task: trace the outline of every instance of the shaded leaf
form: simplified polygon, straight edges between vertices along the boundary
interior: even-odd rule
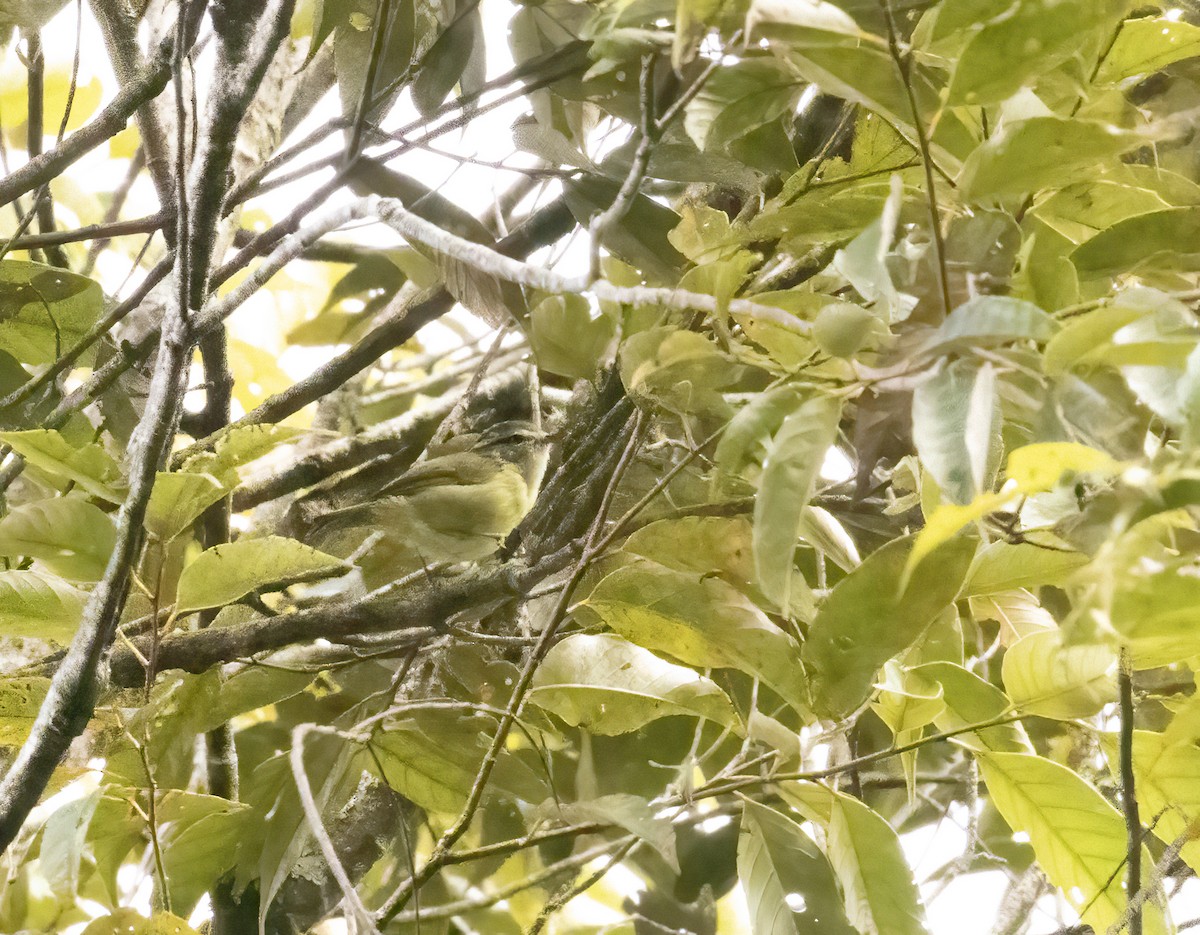
[[[799,824],[774,809],[744,798],[738,853],[738,872],[749,908],[753,935],[849,935],[856,931],[848,922],[829,862]],[[792,904],[803,907],[794,911]]]
[[[1117,223],[1079,246],[1070,254],[1070,260],[1082,278],[1113,276],[1150,267],[1159,269],[1188,271],[1200,268],[1200,249],[1192,249],[1200,234],[1200,207],[1180,207],[1138,215]]]
[[[160,843],[173,909],[190,913],[202,895],[233,866],[242,819],[248,806],[214,796],[169,789],[157,804],[157,819],[160,823]]]
[[[0,348],[26,364],[49,364],[83,337],[104,311],[104,300],[99,284],[90,279],[53,266],[4,258],[0,263]]]
[[[911,646],[940,612],[955,599],[974,554],[975,543],[961,539],[947,542],[915,570],[906,588],[901,587],[902,575],[915,538],[905,537],[886,544],[864,559],[862,564],[838,583],[813,621],[802,654],[815,711],[837,719],[854,711],[868,698],[877,673],[885,662]]]
[[[794,74],[775,58],[753,58],[743,60],[713,73],[686,108],[685,130],[698,148],[718,150],[732,141],[794,109],[801,87]]]
[[[0,679],[0,746],[18,746],[26,739],[49,688],[50,679],[42,676],[13,676]]]
[[[610,794],[587,800],[568,803],[548,802],[537,811],[567,824],[597,822],[614,825],[635,835],[657,850],[674,872],[679,873],[675,830],[670,820],[653,807],[647,799],[632,794]]]
[[[980,494],[991,488],[991,480],[998,466],[1001,450],[1000,428],[1001,420],[995,370],[989,363],[963,359],[947,365],[917,387],[912,401],[913,439],[922,463],[952,502],[959,504],[969,504]]]
[[[615,322],[605,314],[593,317],[587,300],[581,296],[549,296],[530,311],[531,341],[539,366],[548,371],[571,378],[592,378],[598,370],[615,334]]]
[[[835,440],[841,411],[841,399],[821,396],[810,399],[785,418],[768,449],[754,509],[754,555],[758,581],[766,595],[783,607],[790,607],[793,576],[798,574],[793,564],[804,510],[807,506],[826,453]]]

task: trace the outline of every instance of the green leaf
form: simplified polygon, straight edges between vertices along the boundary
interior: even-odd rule
[[[746,17],[746,30],[754,38],[766,38],[781,41],[819,40],[819,33],[830,33],[828,39],[833,40],[837,35],[858,38],[862,33],[854,19],[837,4],[823,0],[811,0],[802,4],[778,3],[771,0],[751,0]]]
[[[1147,311],[1114,305],[1097,309],[1071,322],[1052,337],[1046,345],[1043,357],[1043,369],[1048,376],[1058,376],[1074,368],[1087,368],[1101,362],[1101,354],[1111,347],[1114,334],[1145,315]]]
[[[28,556],[36,559],[52,572],[72,580],[97,581],[102,576],[115,543],[116,531],[111,517],[88,501],[73,495],[16,505],[0,521],[0,554],[9,557]]]
[[[281,445],[292,441],[303,434],[302,430],[287,426],[267,424],[252,424],[235,427],[221,436],[212,450],[199,453],[187,459],[183,469],[191,473],[211,475],[221,484],[227,487],[237,486],[241,470],[261,458],[269,454]]]
[[[83,337],[104,311],[104,299],[100,286],[92,280],[56,267],[4,258],[0,263],[0,350],[6,351],[23,363],[41,365],[53,363],[63,352],[73,346]]]
[[[1070,255],[1070,259],[1081,278],[1095,278],[1135,272],[1149,267],[1174,271],[1189,271],[1200,268],[1200,248],[1194,247],[1200,240],[1200,207],[1191,206],[1167,209],[1134,216],[1116,224],[1077,247]]]
[[[809,396],[802,387],[788,385],[771,389],[756,395],[730,419],[717,445],[715,459],[722,472],[728,475],[737,475],[754,465],[760,465],[765,461],[768,446],[788,415],[794,412]]]
[[[178,472],[158,472],[146,512],[145,527],[149,533],[163,543],[169,542],[186,530],[201,516],[208,507],[217,502],[227,493],[225,487],[210,474],[182,471]]]
[[[942,545],[931,558],[917,567],[907,587],[902,590],[901,580],[915,537],[895,539],[865,558],[862,564],[837,584],[811,624],[802,655],[815,711],[836,719],[850,714],[868,698],[877,673],[884,663],[912,645],[937,615],[956,598],[974,553],[975,543],[961,538]]]
[[[1194,575],[1195,564],[1190,556],[1165,562],[1147,561],[1143,566],[1115,577],[1106,620],[1123,644],[1130,650],[1135,667],[1142,669],[1184,661],[1200,652],[1200,579]]]
[[[852,935],[856,930],[849,924],[829,862],[799,824],[774,809],[744,798],[738,850],[738,873],[749,908],[753,935]],[[795,911],[789,906],[788,897],[801,898],[803,908]]]
[[[884,664],[884,677],[878,697],[872,704],[872,708],[895,735],[920,729],[933,722],[945,710],[944,689],[940,683],[925,676],[916,669],[903,669],[893,659]]]
[[[575,295],[547,297],[531,310],[531,343],[539,366],[548,371],[573,379],[592,378],[597,372],[615,334],[615,321],[606,315],[593,316],[586,298]]]
[[[605,233],[601,243],[608,252],[642,271],[650,282],[676,284],[686,261],[669,242],[669,234],[679,223],[679,217],[675,212],[640,193],[633,199],[621,223],[612,225]],[[588,176],[565,182],[563,196],[572,214],[586,228],[592,217],[612,204],[619,189],[619,183],[612,180]]]
[[[791,605],[792,578],[798,573],[793,563],[804,510],[808,505],[819,471],[826,453],[835,440],[841,412],[841,399],[819,396],[807,401],[785,418],[769,447],[755,502],[754,519],[754,555],[758,581],[766,595],[785,609]]]
[[[1027,833],[1040,866],[1052,884],[1061,889],[1068,903],[1097,931],[1105,931],[1121,917],[1126,907],[1121,882],[1126,850],[1126,832],[1123,817],[1095,788],[1069,769],[1042,757],[1016,753],[989,753],[978,756],[982,775],[997,809],[1014,831]],[[1162,914],[1149,901],[1146,905],[1146,932],[1166,932]],[[1143,866],[1154,866],[1150,855],[1143,851]]]
[[[573,726],[581,726],[596,734],[618,734],[636,730],[657,718],[673,715],[701,717],[738,730],[738,719],[728,698],[712,681],[683,666],[674,665],[614,634],[589,635],[576,633],[553,647],[537,670],[529,700]]]
[[[555,801],[545,803],[536,813],[538,819],[545,817],[566,824],[597,822],[614,825],[635,835],[657,850],[675,873],[679,873],[675,830],[670,820],[657,809],[645,798],[635,795],[617,793],[582,801],[566,803]]]
[[[1089,717],[1098,713],[1107,704],[1115,701],[1116,689],[1115,679],[1116,657],[1109,647],[1101,645],[1065,645],[1060,631],[1054,629],[1029,633],[1008,648],[1003,659],[1002,676],[1006,691],[1013,703],[1025,713],[1051,718],[1066,719]]]
[[[922,464],[952,502],[969,505],[980,494],[990,490],[1001,452],[1000,426],[1001,420],[995,369],[987,362],[963,359],[945,366],[918,386],[913,395],[912,410],[914,443]]]
[[[687,106],[684,126],[688,135],[700,150],[711,149],[717,151],[756,128],[779,118],[794,109],[801,85],[796,76],[774,57],[744,59],[714,72]]]
[[[1089,168],[1145,144],[1146,139],[1140,134],[1093,121],[1057,116],[1037,116],[1006,125],[1002,130],[978,146],[965,161],[956,182],[965,199],[976,201],[1017,196],[1063,185],[1075,180],[1080,170]]]
[[[960,54],[950,84],[950,103],[979,105],[999,103],[1080,52],[1089,40],[1113,24],[1126,7],[1122,0],[1023,0],[976,31]]]
[[[111,456],[99,444],[73,445],[55,430],[0,431],[0,441],[8,445],[31,465],[59,480],[73,482],[87,492],[118,505],[124,499],[123,482],[119,468]]]
[[[100,786],[101,794],[88,829],[88,843],[95,861],[96,872],[113,904],[119,902],[121,890],[117,883],[118,872],[132,850],[141,855],[146,845],[144,835],[146,824],[143,818],[133,807],[138,792],[122,786],[107,784]]]
[[[372,756],[366,760],[387,784],[421,807],[439,814],[457,814],[469,794],[485,752],[487,739],[481,731],[494,730],[493,722],[460,715],[452,711],[423,711],[419,717],[389,724],[385,731],[376,733],[369,742]],[[543,781],[526,769],[523,763],[510,755],[498,760],[487,794],[519,799],[529,803],[543,801],[548,792]]]
[[[1194,779],[1200,772],[1200,748],[1188,738],[1173,744],[1170,727],[1165,735],[1142,730],[1134,731],[1133,762],[1136,795],[1143,814],[1155,816],[1153,831],[1167,845],[1187,832],[1190,824],[1200,818],[1200,786]],[[1193,837],[1185,842],[1179,855],[1193,870],[1200,865],[1200,842]]]
[[[202,895],[211,889],[214,881],[222,878],[234,865],[236,846],[247,806],[218,797],[179,790],[167,790],[157,804],[157,819],[160,824],[160,845],[171,897],[172,908],[178,911],[190,913]]]
[[[1115,40],[1102,61],[1096,77],[1097,83],[1116,84],[1128,78],[1149,75],[1177,62],[1200,55],[1200,27],[1187,22],[1161,17],[1145,17],[1125,20]]]
[[[1057,629],[1056,621],[1039,603],[1037,597],[1028,590],[1019,589],[987,595],[970,597],[968,602],[971,614],[976,621],[993,620],[1000,624],[1000,643],[1005,646],[1011,646],[1026,635]]]
[[[473,57],[482,55],[484,44],[483,22],[478,9],[462,5],[463,16],[457,15],[441,32],[433,45],[423,58],[424,63],[413,82],[411,91],[413,102],[420,114],[427,117],[440,106],[452,90],[463,78]]]
[[[1072,442],[1047,442],[1027,445],[1014,449],[1008,457],[1005,471],[1008,480],[1014,481],[1021,492],[1027,494],[1049,491],[1060,485],[1073,483],[1077,475],[1112,475],[1119,472],[1122,466],[1109,455],[1086,445]]]
[[[39,866],[55,894],[61,899],[74,900],[80,884],[80,871],[88,828],[101,796],[101,790],[97,787],[80,797],[68,802],[55,810],[46,821],[39,858]]]
[[[933,662],[914,667],[912,673],[941,685],[944,708],[934,719],[935,726],[942,731],[956,730],[1002,717],[1011,712],[1014,707],[1003,691],[962,666],[947,662]],[[1032,752],[1032,746],[1019,722],[982,728],[974,733],[958,735],[957,742],[973,749],[1007,752]]]
[[[923,935],[927,932],[924,909],[911,870],[906,862],[899,838],[885,819],[856,799],[839,795],[834,806],[828,832],[829,856],[845,890],[847,913],[854,927],[866,935]]]
[[[1029,340],[1041,343],[1050,339],[1059,328],[1052,317],[1032,303],[1007,296],[977,296],[953,310],[938,329],[932,344],[937,350],[945,350],[947,346],[958,348]]]
[[[1034,588],[1046,585],[1061,585],[1073,572],[1087,564],[1088,556],[1076,552],[1048,550],[1029,543],[1009,543],[1002,540],[985,546],[979,551],[964,587],[964,594],[968,596],[992,594],[1022,588]]]
[[[13,676],[0,679],[0,746],[18,746],[24,742],[30,731],[50,686],[50,678],[38,676]]]
[[[1038,218],[1073,244],[1082,243],[1103,230],[1130,217],[1164,209],[1173,206],[1155,192],[1102,179],[1095,179],[1072,185],[1060,190],[1039,203],[1034,212]]]
[[[1009,490],[998,493],[987,493],[977,496],[968,504],[941,503],[935,508],[918,535],[905,567],[905,583],[915,567],[944,543],[950,540],[964,527],[973,522],[977,522],[989,514],[998,511],[1011,502],[1016,496],[1016,490]]]
[[[681,413],[702,412],[725,413],[729,409],[720,391],[735,382],[743,369],[723,354],[712,341],[700,334],[671,327],[658,327],[634,334],[622,343],[619,358],[622,381],[632,395],[652,401],[672,411]]]
[[[341,575],[349,569],[345,562],[291,539],[277,536],[269,536],[257,539],[244,539],[216,546],[205,551],[183,570],[178,583],[176,613],[182,614],[205,608],[218,607],[231,603],[254,591],[279,589],[288,585]]]
[[[632,642],[653,651],[668,654],[691,666],[733,668],[757,677],[787,701],[804,711],[797,646],[792,638],[770,622],[764,613],[749,599],[719,579],[674,571],[647,561],[639,561],[610,573],[596,587],[585,603],[609,627]]]
[[[0,575],[0,634],[11,637],[31,637],[65,643],[70,642],[80,622],[86,595],[55,576],[34,571],[2,571]]]
[[[376,33],[372,27],[380,5],[378,0],[319,0],[324,12],[319,25],[324,32],[326,20],[336,29],[334,44],[334,63],[343,112],[348,118],[355,115],[362,98]],[[417,37],[416,20],[416,0],[396,0],[390,4],[391,20],[384,38],[371,94],[378,103],[366,113],[367,118],[376,120],[385,115],[403,89],[403,85],[394,86],[399,78],[407,72],[412,61]],[[318,40],[315,35],[308,57],[313,55]],[[383,93],[390,86],[391,92]]]

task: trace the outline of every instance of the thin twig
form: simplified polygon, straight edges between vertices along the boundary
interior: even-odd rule
[[[948,315],[952,308],[949,285],[945,244],[941,227],[941,221],[934,176],[934,166],[927,133],[917,101],[912,79],[912,55],[901,50],[899,36],[890,0],[879,0],[888,27],[888,48],[900,74],[912,115],[914,129],[920,150],[926,183],[926,190],[941,299],[943,304],[943,315]]]

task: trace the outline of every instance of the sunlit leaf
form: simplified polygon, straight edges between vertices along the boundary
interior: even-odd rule
[[[56,576],[38,572],[17,570],[13,571],[0,571],[0,631],[8,636],[32,637],[69,643],[81,619],[86,595]]]
[[[186,530],[207,508],[221,499],[226,493],[226,489],[211,474],[186,472],[159,472],[156,476],[154,488],[147,506],[145,525],[148,532],[162,542],[168,542]]]
[[[1067,719],[1092,716],[1116,698],[1115,676],[1116,658],[1110,647],[1099,645],[1065,645],[1058,630],[1044,630],[1025,635],[1007,649],[1003,661],[1002,676],[1007,694],[1022,711],[1040,716]]]
[[[11,557],[27,556],[35,558],[50,571],[72,580],[93,581],[100,579],[109,560],[116,537],[115,526],[110,516],[88,501],[79,497],[66,496],[22,504],[14,507],[0,520],[0,555]]]
[[[538,669],[530,695],[531,702],[558,715],[571,726],[580,726],[599,734],[622,733],[637,729],[658,717],[674,715],[700,716],[731,727],[738,723],[731,704],[716,684],[685,667],[674,665],[612,634],[589,635],[577,634],[554,646]]]
[[[226,605],[254,591],[277,589],[288,585],[341,575],[349,568],[345,562],[291,539],[270,536],[259,539],[242,539],[206,550],[184,569],[179,581],[176,606],[177,613],[184,613],[205,608]]]
[[[982,777],[998,810],[1013,829],[1028,835],[1040,865],[1053,885],[1061,889],[1070,906],[1082,913],[1084,921],[1098,930],[1107,930],[1125,911],[1125,896],[1121,887],[1121,872],[1127,851],[1125,825],[1121,814],[1091,785],[1067,768],[1042,757],[1015,753],[990,753],[979,757]],[[1147,932],[1166,932],[1162,914],[1148,901],[1145,921]],[[1143,857],[1144,866],[1153,866],[1148,852]]]
[[[1098,37],[1125,9],[1120,0],[1028,0],[1011,9],[998,5],[1007,15],[997,16],[976,32],[960,54],[950,86],[950,99],[953,104],[981,104],[998,103],[1076,54],[1091,34]]]
[[[598,615],[605,624],[635,644],[670,655],[689,665],[738,669],[758,677],[782,697],[803,708],[803,689],[799,675],[799,652],[795,641],[767,619],[766,615],[747,598],[719,579],[674,571],[643,560],[615,571],[600,582],[587,600],[587,607]]]
[[[979,146],[964,163],[958,182],[967,198],[976,201],[1009,197],[1065,184],[1073,180],[1076,173],[1135,148],[1145,142],[1141,135],[1096,122],[1055,116],[1039,116],[1011,124]]]
[[[72,482],[88,492],[112,503],[120,503],[123,498],[121,475],[116,462],[101,445],[95,443],[76,446],[67,441],[60,432],[54,430],[0,431],[0,441],[9,446],[31,464],[57,480]]]

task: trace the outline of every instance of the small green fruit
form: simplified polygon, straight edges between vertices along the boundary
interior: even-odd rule
[[[849,358],[865,347],[879,333],[881,325],[876,316],[869,311],[855,304],[844,302],[837,302],[822,308],[815,319],[812,332],[813,338],[822,351],[834,357]]]

